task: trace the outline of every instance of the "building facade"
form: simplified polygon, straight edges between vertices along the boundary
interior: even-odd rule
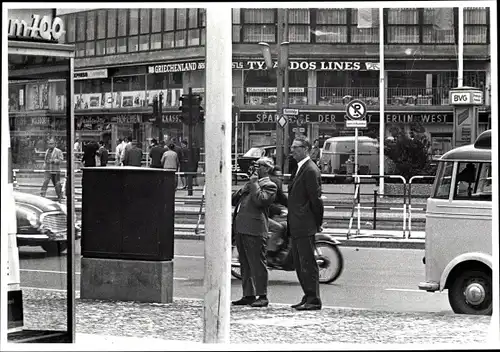
[[[410,129],[416,124],[423,127],[431,139],[434,153],[441,154],[451,148],[453,125],[453,110],[448,100],[449,89],[457,86],[458,8],[451,9],[444,29],[436,29],[436,9],[402,8],[385,9],[383,22],[384,38],[385,115],[379,117],[379,24],[364,28],[358,22],[358,9],[312,9],[288,9],[289,73],[289,107],[300,109],[299,115],[289,121],[290,134],[302,133],[313,139],[354,133],[345,128],[345,103],[352,98],[364,100],[368,107],[368,127],[360,133],[378,137],[380,120],[385,119],[387,137],[394,125]],[[76,44],[74,97],[77,138],[103,140],[113,152],[118,138],[129,136],[147,145],[151,138],[158,138],[159,130],[152,117],[153,96],[163,93],[163,137],[168,140],[188,139],[188,128],[180,122],[179,97],[191,88],[203,96],[205,89],[205,9],[124,9],[64,10],[57,14],[65,22],[66,32],[59,42]],[[233,9],[233,101],[240,111],[237,118],[238,154],[255,145],[276,143],[276,70],[266,70],[258,42],[267,42],[275,54],[277,49],[277,9]],[[479,113],[480,132],[490,126],[490,37],[489,8],[464,8],[464,66],[463,85],[483,89],[485,99]],[[193,138],[193,145],[203,148],[203,125],[197,125]],[[63,91],[58,93],[56,82],[49,82],[50,87],[37,87],[36,92],[65,95]],[[27,86],[25,92],[26,108],[36,100]],[[43,106],[57,122],[57,110]],[[39,120],[41,133],[52,125]],[[19,100],[18,91],[9,92],[12,101]],[[13,122],[20,131],[24,128],[21,120]]]

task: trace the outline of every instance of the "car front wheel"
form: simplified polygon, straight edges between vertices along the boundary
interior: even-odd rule
[[[64,242],[48,242],[50,243],[45,243],[40,246],[49,254],[52,255],[60,255],[63,251],[67,249],[67,244]]]
[[[448,296],[450,304],[454,312],[460,314],[483,315],[492,315],[492,281],[491,272],[489,273],[479,270],[467,270],[456,277],[448,290]]]

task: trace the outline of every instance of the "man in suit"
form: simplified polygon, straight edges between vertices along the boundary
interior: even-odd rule
[[[234,195],[233,200],[235,207],[234,228],[236,235],[236,245],[238,250],[241,269],[243,296],[240,300],[231,302],[235,305],[249,305],[253,307],[266,307],[269,303],[267,296],[268,274],[265,255],[268,229],[268,208],[275,200],[277,189],[276,184],[269,179],[269,171],[273,169],[274,163],[271,158],[263,157],[256,162],[254,172],[243,188]]]
[[[56,147],[56,143],[54,139],[50,138],[48,142],[48,148],[45,153],[44,162],[44,180],[41,189],[40,195],[45,198],[49,182],[52,180],[59,201],[61,201],[63,196],[62,193],[62,186],[60,180],[60,165],[63,160],[63,154],[60,149]]]
[[[126,166],[134,166],[141,167],[142,163],[142,155],[143,153],[140,145],[139,142],[133,141],[130,148],[125,148],[123,160],[123,165]]]
[[[321,309],[322,304],[319,289],[319,270],[314,256],[315,246],[315,233],[322,231],[322,226],[324,208],[321,196],[321,174],[316,164],[310,159],[309,154],[311,145],[306,136],[298,136],[293,141],[291,148],[291,154],[297,162],[297,171],[288,187],[288,214],[287,219],[289,235],[291,236],[293,261],[295,266],[297,276],[301,285],[304,295],[300,303],[291,306],[297,310],[314,310]]]

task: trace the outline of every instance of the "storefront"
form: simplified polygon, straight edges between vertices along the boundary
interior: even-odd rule
[[[15,231],[9,231],[8,301],[2,302],[2,310],[8,305],[8,342],[75,342],[75,235],[73,179],[73,153],[68,153],[74,141],[74,118],[73,107],[70,103],[73,89],[74,46],[57,43],[64,29],[64,22],[55,15],[55,9],[38,9],[35,14],[32,9],[9,10],[8,65],[9,97],[9,114],[2,123],[2,138],[6,137],[4,133],[10,134],[12,162],[4,171],[11,179],[15,168],[21,167],[32,177],[36,176],[34,161],[36,152],[42,154],[42,160],[47,157],[47,142],[55,142],[56,147],[63,152],[63,160],[56,169],[64,174],[66,187],[64,206],[50,200],[48,195],[39,196],[39,188],[34,193],[22,188],[11,194],[16,209],[22,214],[23,206],[30,205],[31,226],[46,226],[40,234],[64,233],[67,241],[44,243],[43,248],[46,252],[36,252],[36,258],[42,260],[53,248],[60,250],[65,245],[66,255],[50,257],[51,265],[60,271],[59,280],[51,283],[51,292],[30,289],[34,282],[19,274],[19,228]],[[41,214],[47,204],[51,205],[48,213]],[[29,197],[22,193],[33,193]],[[47,280],[37,276],[36,280]],[[7,124],[9,131],[3,129]],[[50,239],[51,235],[43,235]],[[12,224],[17,222],[14,217]],[[58,219],[53,222],[48,219]]]

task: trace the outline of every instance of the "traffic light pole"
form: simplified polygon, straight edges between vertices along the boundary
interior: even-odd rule
[[[189,141],[189,150],[188,161],[189,169],[188,167],[189,172],[195,171],[196,172],[195,168],[194,155],[194,150],[193,135],[194,137],[193,129],[194,125],[193,116],[193,109],[192,100],[193,96],[191,87],[190,86],[188,91],[189,113],[189,125],[188,123],[189,129],[188,131],[189,135],[188,137]],[[186,177],[187,183],[188,196],[193,196],[193,175],[188,173],[187,179]]]
[[[162,114],[163,94],[162,92],[159,93],[158,104],[158,114],[159,116],[157,117],[159,133],[158,143],[161,143],[159,142],[163,141],[163,127]]]
[[[283,127],[284,137],[283,141],[284,145],[284,156],[283,154],[284,162],[284,166],[281,171],[285,174],[289,174],[289,164],[288,157],[290,150],[290,124],[288,123]],[[284,91],[285,89],[284,98],[284,106],[286,109],[289,105],[289,77],[288,62],[284,70]],[[284,27],[283,25],[284,33],[285,42],[289,42],[288,25],[288,10],[286,7],[284,10]],[[278,30],[281,31],[281,29]]]
[[[284,21],[284,8],[277,8],[278,24],[277,39],[278,47],[278,67],[276,72],[277,80],[277,108],[276,115],[277,117],[281,116],[283,111],[283,70],[279,66],[280,61],[281,63],[281,44],[283,41],[283,30],[282,32]],[[278,122],[278,118],[276,120],[276,163],[283,171],[284,163],[284,140],[285,130]]]

